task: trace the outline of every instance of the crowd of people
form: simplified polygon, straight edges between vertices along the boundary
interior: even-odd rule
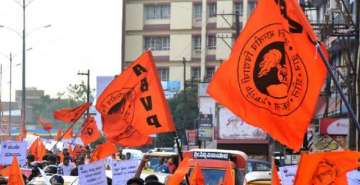
[[[34,154],[28,153],[26,159],[26,164],[20,168],[25,169],[31,171],[28,175],[23,174],[23,178],[26,185],[36,177],[42,176],[44,174],[50,176],[50,183],[53,185],[60,185],[64,184],[64,180],[63,176],[78,176],[78,168],[80,165],[87,164],[91,162],[91,149],[87,146],[84,147],[81,147],[74,152],[76,150],[71,151],[67,148],[65,148],[61,151],[55,152],[47,150],[46,156],[45,154],[41,160],[36,160]],[[129,180],[127,184],[130,185],[160,185],[163,183],[160,183],[155,175],[150,175],[143,180],[143,179],[136,177]],[[110,171],[111,161],[114,160],[124,160],[131,159],[131,153],[122,154],[121,150],[117,153],[112,155],[105,159],[106,169]],[[7,184],[7,179],[0,173],[0,185]],[[112,180],[109,178],[107,178],[108,184],[112,185]],[[174,169],[170,167],[165,170],[168,172],[170,168],[172,172]],[[5,166],[0,167],[0,171],[6,168]]]

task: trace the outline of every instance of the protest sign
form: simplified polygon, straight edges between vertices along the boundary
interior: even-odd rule
[[[119,161],[113,160],[112,163],[112,184],[115,185],[124,185],[130,178],[134,177],[139,165],[139,160],[131,160]]]
[[[26,142],[16,141],[5,141],[1,143],[0,158],[0,165],[10,165],[12,162],[14,154],[15,155],[16,155],[20,165],[23,166],[26,164],[27,145],[27,143]]]
[[[279,167],[279,170],[281,182],[282,185],[293,185],[295,180],[295,176],[297,171],[297,165],[289,165],[291,166],[287,166]]]
[[[79,178],[80,185],[107,185],[107,181],[105,173],[105,170],[104,161],[102,160],[96,162],[79,166],[78,170]]]

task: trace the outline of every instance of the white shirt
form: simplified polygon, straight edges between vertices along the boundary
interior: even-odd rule
[[[62,168],[63,175],[65,176],[69,176],[71,172],[71,171],[74,167],[75,166],[71,163],[70,163],[67,165],[62,164],[61,163],[60,168]]]

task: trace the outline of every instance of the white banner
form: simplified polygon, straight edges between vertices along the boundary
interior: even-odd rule
[[[279,167],[279,170],[281,182],[282,185],[293,185],[294,183],[295,177],[297,170],[297,165],[290,165],[292,166],[287,166]]]
[[[114,160],[113,159],[111,169],[112,167],[112,184],[115,185],[124,185],[130,178],[134,177],[138,168],[140,161],[138,160],[124,160],[126,161],[121,160],[121,161]]]
[[[266,133],[259,128],[253,126],[240,119],[240,118],[235,115],[229,110],[225,108],[221,108],[219,111],[219,138],[222,139],[254,139],[265,140],[267,136]]]
[[[107,179],[105,173],[105,169],[104,162],[103,160],[92,163],[83,165],[80,165],[78,169],[79,179],[79,184],[82,185],[107,185]]]
[[[348,185],[359,185],[360,183],[360,171],[356,170],[352,170],[354,171],[351,171],[347,173]]]
[[[27,143],[26,142],[14,141],[5,141],[1,143],[0,158],[1,159],[0,162],[1,165],[10,165],[12,162],[13,156],[16,155],[20,165],[23,166],[26,164],[27,145]]]

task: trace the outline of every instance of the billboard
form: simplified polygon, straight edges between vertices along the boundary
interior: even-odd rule
[[[320,119],[320,135],[342,135],[348,135],[349,129],[349,119],[347,118],[322,118],[324,119]]]
[[[266,133],[259,128],[257,128],[249,124],[248,124],[235,115],[229,110],[225,108],[220,108],[219,111],[219,126],[218,124],[219,129],[218,130],[219,134],[218,135],[219,139],[250,139],[265,140],[267,137]]]

